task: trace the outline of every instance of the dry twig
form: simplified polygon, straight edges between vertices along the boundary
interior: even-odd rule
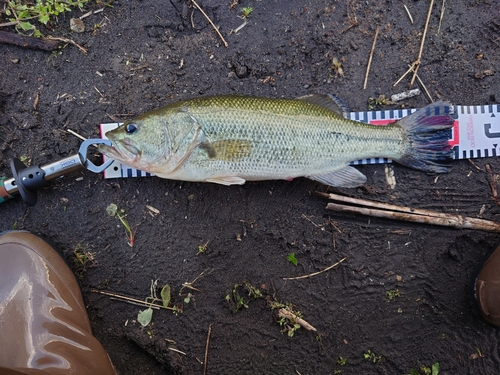
[[[88,50],[79,44],[72,40],[67,38],[59,37],[55,37],[49,36],[45,39],[55,40],[53,41],[59,41],[72,44],[82,51],[85,54],[87,54]]]
[[[209,270],[210,269],[207,269],[203,271],[192,281],[190,282],[187,281],[183,283],[181,288],[178,293],[182,293],[183,289],[186,288],[200,292],[202,291],[198,289],[193,286],[194,283],[201,278],[205,276],[207,276],[213,272],[213,269]]]
[[[45,38],[39,38],[21,35],[14,33],[4,31],[0,31],[0,43],[4,43],[18,46],[26,48],[36,49],[48,51],[51,51],[57,48],[60,44],[55,40],[48,40]],[[10,24],[16,25],[19,22],[9,22],[11,23],[0,24],[0,27],[4,26],[8,26]]]
[[[84,141],[87,140],[87,139],[74,131],[70,129],[67,129],[66,131],[71,134]]]
[[[487,172],[488,176],[488,181],[491,191],[492,195],[492,199],[495,203],[500,205],[500,200],[498,195],[498,191],[496,185],[495,177],[494,176],[491,168],[489,164],[486,164],[485,168]]]
[[[369,73],[373,56],[375,47],[379,32],[379,27],[377,27],[374,38],[372,46],[370,53],[366,71],[365,78],[364,82],[363,89],[366,89],[368,78]]]
[[[351,0],[347,2],[347,16],[350,23],[351,24],[347,28],[342,31],[342,34],[346,32],[352,28],[359,25],[360,23],[357,19],[353,3],[354,0]]]
[[[221,39],[225,47],[228,48],[228,44],[218,29],[208,16],[203,10],[196,2],[195,0],[191,0],[192,4],[199,10],[212,26]]]
[[[422,87],[427,95],[431,103],[434,102],[434,101],[426,87],[423,82],[418,75],[417,73],[416,76],[416,77],[419,83]]]
[[[210,324],[208,328],[206,343],[205,353],[204,357],[203,366],[203,375],[206,375],[207,373],[208,356],[208,352],[210,337],[211,336],[212,324]]]
[[[339,261],[335,263],[320,271],[309,274],[296,277],[283,278],[283,280],[295,280],[307,278],[315,276],[325,272],[337,266],[343,262],[348,258],[346,256]]]
[[[314,327],[306,321],[290,311],[284,308],[281,308],[278,312],[278,316],[281,318],[285,318],[290,320],[290,321],[298,324],[302,327],[307,330],[313,331],[317,331],[315,327]]]
[[[414,23],[413,18],[409,10],[406,5],[403,5],[405,9],[412,24]]]
[[[416,65],[414,69],[414,73],[412,79],[410,83],[410,86],[412,86],[415,80],[419,67],[421,64],[421,60],[423,52],[424,45],[430,19],[430,15],[431,16],[434,3],[434,0],[431,0],[427,17],[423,34],[420,48],[418,56],[416,61]]]
[[[101,12],[104,11],[104,8],[99,8],[101,9],[93,10],[92,10],[86,13],[79,17],[80,20],[82,20],[87,17]]]
[[[445,6],[446,0],[442,0],[442,4],[440,16],[438,30],[437,32],[439,35],[441,27],[443,18],[444,16]]]
[[[413,76],[410,84],[410,88],[412,86],[415,80],[421,62],[423,51],[425,40],[432,11],[434,3],[434,0],[431,1],[429,8],[423,34],[419,52],[417,59],[413,62],[408,70],[396,82],[393,86],[395,86],[408,74],[413,71]]]
[[[321,196],[333,200],[366,207],[361,207],[350,205],[346,205],[335,203],[328,203],[325,209],[345,212],[354,213],[377,217],[407,221],[434,225],[451,227],[461,229],[471,229],[496,232],[500,232],[500,223],[492,221],[468,217],[464,217],[460,215],[440,213],[428,210],[417,209],[389,204],[354,198],[347,197],[335,194],[316,193]]]
[[[125,296],[118,294],[103,291],[92,289],[91,292],[105,295],[111,297],[111,299],[118,300],[136,305],[138,305],[144,307],[150,307],[156,309],[157,309],[161,308],[171,310],[175,310],[174,308],[168,307],[161,305],[148,302],[134,298]]]

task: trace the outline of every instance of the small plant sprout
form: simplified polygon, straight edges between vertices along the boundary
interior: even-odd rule
[[[378,356],[373,352],[369,349],[367,351],[363,353],[363,357],[367,360],[374,363],[380,362],[382,359],[382,355]]]
[[[186,297],[184,299],[184,303],[188,304],[189,302],[190,304],[191,298],[194,296],[190,293],[188,293]]]
[[[247,289],[249,298],[250,297],[253,297],[254,299],[263,297],[262,292],[256,287],[255,287],[248,282],[247,281],[243,281],[243,286]]]
[[[342,64],[336,57],[333,57],[331,62],[330,69],[335,75],[335,76],[339,76],[343,77],[344,75]]]
[[[134,231],[133,232],[126,218],[125,210],[121,209],[119,211],[117,205],[112,203],[106,209],[108,215],[113,217],[117,217],[125,228],[129,246],[132,248],[135,242],[135,237],[138,225],[136,227]]]
[[[394,300],[396,297],[400,297],[401,296],[401,292],[397,289],[392,289],[394,290],[390,290],[386,291],[386,295],[389,300],[390,301]]]
[[[95,253],[93,253],[85,249],[85,247],[80,243],[78,243],[75,248],[73,254],[74,252],[74,259],[73,259],[75,267],[75,273],[78,279],[82,280],[85,276],[85,274],[88,268],[96,265],[95,257]]]
[[[419,369],[421,371],[418,371],[414,369],[413,368],[409,370],[409,375],[439,375],[439,364],[440,363],[436,362],[430,368],[424,365],[421,365]]]
[[[291,253],[287,256],[287,260],[293,264],[295,266],[297,266],[298,262],[296,257],[295,254],[296,253],[291,252],[293,253]]]
[[[254,10],[254,8],[252,7],[243,7],[241,11],[241,18],[244,19],[248,18]]]
[[[378,107],[383,106],[394,104],[391,100],[389,100],[384,94],[380,95],[376,98],[370,97],[368,100],[368,110],[372,110]]]
[[[470,355],[470,359],[474,360],[479,358],[483,358],[485,356],[481,353],[483,352],[478,348],[476,348],[476,352]]]
[[[210,241],[208,241],[202,245],[199,245],[198,247],[198,251],[197,255],[204,253],[205,253],[208,247],[208,245]]]
[[[235,284],[231,292],[224,297],[234,314],[242,308],[248,308],[248,305],[251,300],[246,299],[240,295],[240,289],[247,292],[249,297],[254,299],[263,298],[263,294],[258,288],[253,286],[249,282],[244,281],[240,284]]]
[[[137,320],[144,328],[151,322],[153,314],[153,308],[157,309],[160,307],[165,309],[172,310],[176,315],[182,311],[177,306],[169,307],[171,300],[171,288],[169,284],[165,284],[162,288],[160,292],[160,298],[157,297],[156,290],[158,286],[158,280],[152,280],[150,288],[150,295],[145,298],[145,303],[149,305],[147,309],[142,310],[138,313]]]
[[[340,355],[337,361],[337,365],[338,363],[341,367],[342,366],[346,365],[347,361],[347,358],[345,358],[341,356]]]

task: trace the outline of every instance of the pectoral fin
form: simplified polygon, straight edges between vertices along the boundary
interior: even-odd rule
[[[204,150],[207,154],[210,159],[216,159],[226,161],[237,161],[247,156],[249,156],[252,150],[252,146],[250,142],[246,140],[240,140],[236,139],[234,140],[223,140],[211,142],[206,141],[200,144],[200,149]]]
[[[247,182],[243,179],[239,177],[235,176],[225,176],[223,177],[216,177],[207,179],[204,181],[225,185],[227,186],[232,185],[241,185]]]
[[[331,172],[326,173],[319,175],[307,176],[308,178],[322,183],[328,185],[338,187],[344,187],[351,188],[359,186],[366,182],[366,176],[364,175],[355,168],[350,166],[347,166],[341,169]]]

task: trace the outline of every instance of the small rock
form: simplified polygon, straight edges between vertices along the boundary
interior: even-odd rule
[[[78,33],[83,33],[85,30],[85,25],[83,21],[81,19],[77,18],[71,18],[70,21],[70,27],[71,31]]]
[[[488,70],[480,71],[475,73],[474,77],[477,79],[482,79],[486,77],[486,76],[490,76],[494,75],[494,74],[493,70],[489,69]]]
[[[242,65],[235,68],[235,72],[238,78],[244,78],[248,76],[248,69],[246,66]]]
[[[14,64],[18,64],[20,60],[16,58],[14,59],[13,59],[10,61]]]

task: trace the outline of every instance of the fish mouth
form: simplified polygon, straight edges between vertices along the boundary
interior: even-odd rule
[[[110,146],[102,144],[98,146],[98,151],[110,158],[120,161],[127,162],[136,161],[141,155],[141,151],[128,140],[115,141],[111,139],[112,145]]]

